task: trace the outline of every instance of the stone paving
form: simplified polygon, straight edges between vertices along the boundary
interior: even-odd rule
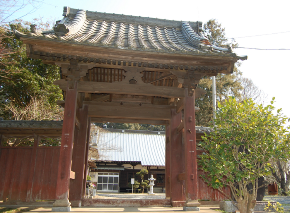
[[[82,207],[80,208],[72,208],[72,212],[160,212],[164,213],[167,212],[171,212],[171,213],[180,211],[183,212],[182,208],[164,207],[107,207]],[[165,193],[157,193],[154,195],[149,195],[145,193],[143,194],[119,193],[113,194],[99,193],[93,198],[104,199],[128,199],[132,198],[137,199],[165,199]],[[265,196],[263,200],[276,201],[281,203],[284,208],[285,212],[290,213],[290,196]],[[34,208],[29,207],[26,211],[35,212],[51,212],[51,207],[39,207],[35,206]],[[211,207],[200,207],[200,212],[209,213],[217,213],[220,211],[215,211],[219,209],[216,205]],[[23,210],[25,211],[25,208]],[[17,207],[20,208],[22,207]]]
[[[166,213],[185,212],[182,207],[80,207],[78,208],[71,208],[71,212],[89,212],[87,213],[94,212],[100,213],[127,212],[134,212],[138,213],[143,212],[157,212]],[[42,213],[47,212],[51,212],[51,208],[47,207],[43,207],[27,208],[22,207],[17,209],[20,210],[27,212],[32,212],[36,213],[37,212]],[[221,212],[214,210],[218,208],[214,207],[200,207],[200,209],[199,213],[219,213]],[[187,212],[191,212],[193,211],[189,211]]]
[[[147,193],[112,193],[111,194],[105,193],[97,193],[97,195],[92,198],[95,199],[164,199],[166,198],[165,193],[155,193],[154,195],[150,195]]]

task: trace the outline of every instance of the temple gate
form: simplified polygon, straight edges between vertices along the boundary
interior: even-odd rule
[[[166,196],[171,198],[172,206],[198,206],[199,190],[197,167],[197,159],[195,125],[195,98],[199,97],[203,92],[197,88],[198,81],[205,76],[214,76],[220,73],[229,74],[233,72],[234,63],[240,59],[245,59],[231,52],[231,48],[223,48],[212,45],[202,34],[202,22],[185,22],[85,11],[65,7],[62,20],[57,22],[52,31],[44,32],[39,32],[32,29],[32,33],[26,34],[16,32],[27,46],[27,53],[32,58],[41,59],[46,63],[57,64],[61,69],[61,79],[55,82],[64,92],[65,100],[59,103],[65,107],[58,170],[55,209],[62,208],[69,211],[71,201],[74,206],[80,205],[85,185],[85,173],[87,158],[88,146],[86,142],[88,137],[90,122],[139,123],[157,125],[166,125]],[[74,172],[74,180],[69,179]]]

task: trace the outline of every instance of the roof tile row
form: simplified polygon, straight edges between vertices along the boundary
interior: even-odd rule
[[[136,17],[113,14],[110,14],[65,8],[64,14],[65,16],[62,20],[57,22],[53,31],[38,33],[32,33],[26,36],[31,36],[44,39],[53,40],[60,40],[65,42],[89,45],[110,47],[114,48],[147,51],[194,54],[204,54],[227,55],[232,54],[228,48],[224,48],[216,47],[210,44],[206,37],[192,28],[192,22],[184,22],[170,21],[148,18]],[[90,18],[86,17],[89,13]]]

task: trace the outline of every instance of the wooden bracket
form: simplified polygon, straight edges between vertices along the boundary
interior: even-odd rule
[[[183,108],[184,110],[184,98],[180,98],[178,102],[177,103],[176,108],[176,112],[179,113]]]
[[[195,91],[195,99],[199,98],[207,93],[206,92],[205,90],[200,88],[196,88]]]
[[[85,99],[84,97],[85,101],[91,101],[92,100],[91,95],[91,93],[87,93],[86,91],[85,95]]]
[[[184,122],[183,121],[178,125],[177,130],[178,132],[182,131],[184,128]]]

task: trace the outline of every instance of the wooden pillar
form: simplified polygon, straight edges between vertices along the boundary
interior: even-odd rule
[[[84,104],[83,108],[77,110],[77,117],[79,121],[80,125],[79,131],[78,132],[77,137],[74,142],[73,150],[72,165],[72,171],[75,172],[75,178],[70,180],[69,200],[72,204],[72,206],[80,207],[81,206],[81,202],[83,195],[83,190],[85,190],[83,185],[83,181],[85,177],[84,174],[85,163],[85,159],[87,140],[88,117],[88,106]]]
[[[180,131],[178,130],[180,125],[182,121],[182,113],[176,113],[175,109],[172,110],[170,125],[171,137],[170,143],[172,144],[170,145],[171,155],[170,163],[171,169],[170,167],[171,176],[170,174],[171,202],[173,207],[184,206],[185,204],[185,188],[184,165],[183,145],[182,140],[182,130]]]
[[[195,118],[195,95],[194,91],[190,94],[188,94],[188,90],[186,88],[185,93],[184,118],[184,137],[185,159],[185,178],[186,188],[185,190],[187,203],[198,199],[198,185],[197,166],[197,162],[196,141]]]
[[[0,155],[1,157],[2,148],[4,145],[3,146],[4,141],[3,137],[4,139],[4,137],[1,133],[0,136]]]
[[[85,166],[83,171],[84,173],[83,186],[83,190],[84,188],[82,195],[84,197],[86,193],[86,181],[88,170],[88,159],[89,149],[90,135],[90,131],[91,123],[90,118],[88,118],[87,135],[86,139],[85,156]]]
[[[166,134],[165,155],[165,182],[166,198],[169,198],[171,193],[170,182],[170,161],[171,157],[170,142],[170,136],[171,132],[170,129],[170,125],[167,125],[166,128]]]
[[[77,102],[77,82],[74,81],[73,88],[69,88],[69,84],[68,84],[66,92],[65,104],[63,124],[61,142],[60,155],[58,169],[58,175],[56,189],[56,200],[53,205],[52,211],[70,211],[70,204],[68,200],[68,195],[70,179],[71,166],[73,143],[74,138],[75,122]]]

